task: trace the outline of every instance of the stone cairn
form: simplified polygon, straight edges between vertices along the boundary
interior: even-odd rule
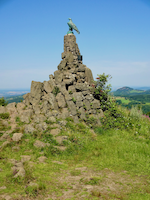
[[[28,93],[23,96],[24,100],[23,102],[17,104],[15,103],[8,104],[3,112],[9,111],[14,117],[18,116],[22,122],[29,123],[29,119],[32,119],[35,123],[44,122],[45,119],[55,121],[54,118],[61,119],[65,119],[68,117],[72,117],[75,123],[79,123],[79,119],[86,120],[87,117],[92,116],[96,118],[99,125],[100,125],[99,117],[103,116],[103,112],[100,108],[100,104],[99,100],[95,99],[90,91],[90,86],[93,81],[93,76],[91,70],[85,66],[80,58],[80,52],[77,44],[75,35],[69,34],[64,36],[64,51],[61,55],[62,59],[58,66],[58,70],[54,72],[54,75],[49,75],[50,80],[48,81],[40,82],[32,81],[30,93]],[[40,130],[40,127],[36,128]],[[40,126],[38,123],[37,126]]]

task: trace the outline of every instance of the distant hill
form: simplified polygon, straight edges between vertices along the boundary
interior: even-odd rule
[[[11,103],[15,102],[18,103],[24,100],[23,97],[23,95],[19,95],[17,96],[13,96],[5,97],[6,102]]]
[[[145,90],[147,91],[143,90],[135,89],[128,87],[123,87],[121,88],[120,88],[113,92],[111,93],[115,96],[120,96],[133,95],[146,94],[150,94],[150,90]]]
[[[21,90],[17,89],[11,90],[12,89],[8,90],[9,89],[5,90],[0,90],[0,98],[3,97],[10,97],[22,95],[27,93],[31,91],[28,89],[19,89]]]

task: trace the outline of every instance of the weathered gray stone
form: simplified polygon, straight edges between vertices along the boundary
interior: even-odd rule
[[[76,115],[77,113],[75,103],[74,105],[73,101],[67,101],[68,108],[69,108],[72,115]]]
[[[33,114],[33,110],[31,109],[27,109],[29,110],[25,110],[21,112],[20,113],[19,115],[21,122],[29,123],[29,119],[31,118]]]
[[[78,68],[78,72],[85,72],[85,70],[86,66],[82,64],[80,64]]]
[[[47,93],[51,93],[53,91],[55,84],[53,78],[52,80],[46,81],[43,82],[43,88],[46,92]]]
[[[17,142],[20,141],[23,135],[22,133],[14,133],[12,139],[12,140]]]
[[[47,158],[48,157],[42,156],[38,158],[38,159],[40,163],[44,163]]]
[[[57,68],[59,69],[57,70],[64,70],[65,69],[67,64],[67,60],[65,58],[64,60],[64,56],[63,59],[60,63]]]
[[[4,120],[2,120],[1,123],[3,126],[8,127],[9,125],[8,121]]]
[[[0,141],[6,140],[6,139],[10,137],[9,134],[5,133],[0,137]]]
[[[94,80],[93,77],[92,72],[89,68],[85,67],[85,79],[88,83],[92,84]]]
[[[83,101],[83,105],[85,105],[86,109],[86,110],[90,110],[91,109],[90,102],[86,99],[84,100]]]
[[[63,120],[59,120],[61,121],[58,121],[59,125],[64,126],[65,126],[67,122]]]
[[[66,102],[67,101],[71,101],[72,99],[72,95],[67,92],[65,95]]]
[[[31,96],[31,97],[35,98],[33,99],[36,100],[40,101],[40,100],[43,95],[43,83],[34,81],[32,81],[31,86],[31,94],[30,92]]]
[[[85,83],[77,83],[75,86],[76,90],[81,91],[85,91],[89,89],[87,84]]]
[[[21,157],[21,161],[22,163],[27,162],[31,159],[31,156],[27,155],[22,155]]]
[[[48,112],[49,112],[49,111],[51,107],[51,106],[48,101],[46,101],[42,102],[42,104],[40,106],[40,113],[45,114]]]
[[[29,123],[30,122],[29,117],[25,116],[26,115],[21,115],[20,117],[20,121],[25,123]]]
[[[83,72],[77,72],[77,77],[78,75],[80,79],[84,79],[85,77],[85,73]]]
[[[85,91],[82,91],[82,94],[85,96],[89,94],[90,94],[90,90],[89,89]]]
[[[80,114],[81,113],[80,117],[81,119],[85,119],[85,111],[83,107],[82,106],[79,110]]]
[[[36,123],[40,123],[45,121],[46,119],[47,118],[43,115],[36,115],[33,120],[35,124]]]
[[[65,151],[67,147],[63,146],[54,146],[55,148],[61,151]]]
[[[94,100],[93,102],[92,100],[92,105],[93,109],[101,108],[100,107],[100,101],[95,99]]]
[[[47,95],[49,95],[49,99],[48,100],[50,104],[51,109],[58,110],[58,105],[56,101],[56,96],[55,98],[54,94],[50,93]]]
[[[0,113],[6,113],[6,107],[4,106],[0,106]]]
[[[76,92],[75,86],[73,85],[69,86],[68,89],[69,93],[73,93]]]
[[[74,92],[72,95],[73,98],[77,101],[82,101],[84,99],[84,95],[83,97],[82,92]]]
[[[78,109],[83,106],[83,101],[77,101],[76,104],[76,106]]]
[[[19,176],[24,177],[25,175],[25,171],[23,165],[23,163],[21,162],[16,162],[18,163],[15,162],[13,167],[11,169],[14,175],[15,174],[14,178],[15,176],[15,178]]]
[[[59,114],[60,113],[56,110],[52,110],[52,116],[57,117]]]
[[[16,113],[17,113],[16,105],[15,101],[14,103],[10,103],[6,106],[7,112],[11,113],[9,114]]]
[[[19,114],[22,110],[26,109],[25,108],[25,104],[23,102],[19,102],[18,104],[17,102],[17,110]]]
[[[47,119],[47,120],[51,122],[56,122],[56,118],[52,116]]]
[[[68,85],[73,84],[73,83],[75,80],[76,75],[74,74],[72,74],[68,72],[66,72],[63,77],[63,83],[67,84]]]
[[[63,95],[60,93],[58,93],[56,97],[57,103],[58,101],[58,105],[61,109],[62,108],[66,107],[66,102]]]
[[[57,142],[61,145],[63,144],[63,141],[65,141],[69,138],[66,136],[58,136],[55,138]]]
[[[67,119],[65,118],[69,117],[69,115],[68,108],[63,108],[60,114],[60,118],[63,119]]]
[[[51,73],[49,76],[50,81],[51,80],[55,79],[54,78],[54,77]]]
[[[25,105],[29,106],[29,105],[33,103],[33,98],[32,98],[30,93],[26,93],[28,94],[23,95],[23,97],[25,100]]]
[[[60,129],[56,128],[57,129],[53,129],[50,131],[50,135],[51,134],[54,136],[58,135],[60,133]]]
[[[57,84],[61,83],[62,81],[63,75],[61,71],[59,70],[58,70],[54,72],[55,82]]]
[[[47,129],[48,125],[44,122],[43,123],[37,124],[36,123],[35,128],[39,130],[39,131],[43,131]]]
[[[75,115],[76,116],[72,116],[72,117],[74,121],[74,123],[79,123],[79,120],[77,116]]]
[[[25,125],[25,130],[24,128],[25,133],[32,133],[37,130],[33,127],[33,124],[28,124],[30,125]]]
[[[36,141],[33,145],[38,148],[44,148],[46,145],[47,144],[41,141],[37,140]]]
[[[94,99],[94,98],[92,94],[89,94],[85,96],[85,99],[89,100],[90,104]]]

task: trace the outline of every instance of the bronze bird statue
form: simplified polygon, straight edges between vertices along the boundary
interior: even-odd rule
[[[69,30],[72,31],[73,31],[73,28],[79,35],[80,33],[78,29],[74,23],[73,23],[71,18],[69,18],[69,22],[67,23],[69,27]]]

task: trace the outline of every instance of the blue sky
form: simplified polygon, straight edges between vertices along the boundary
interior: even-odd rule
[[[99,74],[105,73],[112,76],[110,83],[113,88],[127,86],[150,86],[150,0],[75,0],[25,0],[0,0],[0,89],[29,89],[32,80],[41,82],[49,80],[49,74],[53,74],[61,60],[61,54],[63,51],[63,39],[68,30],[68,18],[70,17],[79,29],[80,34],[74,32],[80,51],[83,56],[83,63],[92,70],[94,78]]]

